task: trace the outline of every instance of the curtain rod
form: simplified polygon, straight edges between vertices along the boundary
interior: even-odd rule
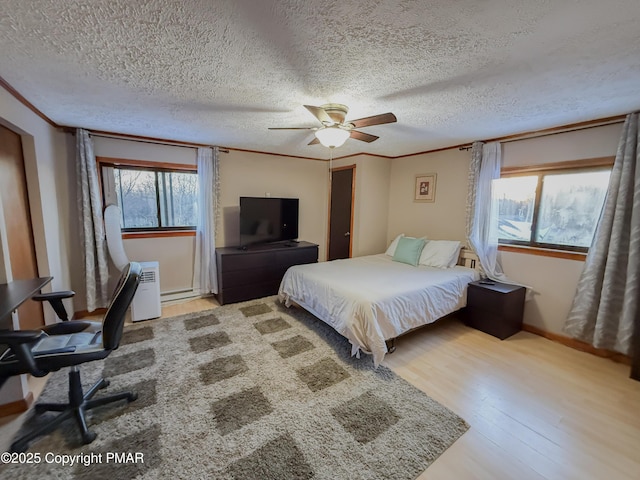
[[[487,142],[498,141],[502,143],[508,143],[523,140],[582,130],[615,124],[624,123],[627,114],[594,120],[550,128],[536,131],[525,132],[517,134],[489,139],[482,141]],[[147,137],[103,131],[96,131],[88,130],[92,136],[101,136],[107,138],[117,138],[145,143],[179,146],[187,148],[210,147],[214,147],[212,145],[198,144],[185,142],[174,140],[168,140],[151,137]],[[459,150],[469,151],[472,147],[471,142],[457,146]],[[64,131],[74,134],[76,129],[73,127],[62,127]],[[222,153],[229,153],[230,149],[218,147],[218,151]],[[446,147],[446,149],[456,148],[456,146]],[[267,152],[256,152],[259,153],[269,153]],[[243,151],[241,148],[236,150]]]
[[[491,142],[498,141],[502,143],[508,143],[523,140],[537,138],[564,133],[568,133],[593,128],[624,123],[626,115],[611,117],[590,121],[556,127],[535,131],[526,132],[487,140],[483,140],[483,142]],[[472,148],[471,144],[466,144],[459,147],[459,150],[469,150]]]
[[[89,134],[92,136],[107,138],[121,139],[143,143],[157,144],[161,145],[176,146],[196,149],[200,147],[209,148],[213,148],[213,145],[199,144],[186,142],[175,140],[167,140],[158,138],[116,133],[112,132],[102,131],[88,130]],[[64,131],[75,135],[76,128],[72,127],[63,127]],[[229,153],[228,149],[218,147],[218,151],[221,153]]]

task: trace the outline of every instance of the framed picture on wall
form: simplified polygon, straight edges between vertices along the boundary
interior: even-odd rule
[[[429,174],[422,174],[416,175],[415,186],[415,191],[414,202],[435,202],[436,175],[434,172]]]

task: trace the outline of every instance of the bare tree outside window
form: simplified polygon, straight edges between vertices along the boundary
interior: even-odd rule
[[[534,213],[536,190],[538,176],[521,176],[516,177],[501,178],[494,181],[493,188],[493,196],[498,199],[499,223],[499,238],[513,240],[530,241]]]
[[[583,169],[559,172],[542,172],[529,175],[508,176],[495,180],[493,184],[493,194],[498,203],[499,219],[499,243],[505,243],[584,251],[590,246],[605,198],[610,176],[610,168]]]
[[[571,174],[545,175],[542,190],[538,226],[535,240],[540,243],[586,247],[590,246],[605,198],[610,175],[610,171],[600,171]]]
[[[193,172],[180,172],[144,169],[114,167],[116,193],[122,213],[122,229],[187,228],[196,226],[197,206],[197,174]]]
[[[196,202],[197,196],[197,183],[196,175],[192,173],[172,172],[159,172],[160,196],[161,200],[160,204],[162,223],[165,226],[184,226],[196,224],[197,208]]]

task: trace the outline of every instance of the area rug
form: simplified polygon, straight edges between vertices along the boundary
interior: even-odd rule
[[[28,453],[39,454],[40,461],[19,465],[4,465],[0,471],[3,478],[24,478],[261,479],[414,479],[469,428],[466,422],[382,365],[375,370],[370,357],[351,358],[349,341],[300,308],[286,309],[275,297],[221,307],[213,310],[133,325],[125,330],[122,346],[104,361],[82,366],[82,377],[88,386],[103,373],[112,384],[97,395],[133,388],[140,394],[136,402],[115,404],[92,411],[88,425],[99,437],[90,445],[81,445],[79,436],[71,423],[31,445]],[[67,372],[56,372],[49,381],[40,401],[60,401],[66,398]],[[33,415],[22,430],[34,428],[43,418]]]

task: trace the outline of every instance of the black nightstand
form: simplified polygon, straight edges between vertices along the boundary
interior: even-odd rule
[[[516,333],[522,329],[523,313],[526,289],[522,286],[507,284],[485,280],[469,283],[467,294],[467,303],[466,324],[498,338],[502,340]]]

